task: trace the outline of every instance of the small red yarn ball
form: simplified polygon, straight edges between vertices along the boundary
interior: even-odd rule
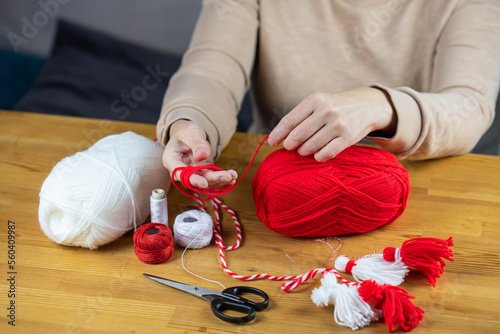
[[[165,262],[174,254],[174,242],[171,231],[167,225],[156,223],[149,223],[141,226],[136,230],[133,236],[135,255],[143,262],[152,264]]]
[[[408,172],[392,154],[381,149],[358,146],[352,146],[339,153],[336,157],[325,162],[317,162],[313,156],[302,157],[294,150],[281,149],[273,152],[264,160],[258,169],[252,183],[254,201],[259,219],[271,230],[288,236],[301,237],[324,237],[366,232],[391,223],[401,215],[406,207],[410,187]]]

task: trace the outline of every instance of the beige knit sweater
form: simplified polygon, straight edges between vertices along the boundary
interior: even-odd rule
[[[498,93],[500,72],[500,0],[205,0],[190,46],[179,70],[171,79],[157,127],[157,137],[166,144],[169,126],[177,119],[189,119],[204,127],[216,156],[227,145],[236,128],[237,116],[242,99],[251,82],[256,103],[252,132],[269,132],[282,116],[313,92],[337,92],[363,86],[373,86],[386,90],[397,112],[398,121],[396,134],[391,138],[370,138],[383,148],[401,157],[424,159],[465,153],[471,150],[493,121],[495,101]]]

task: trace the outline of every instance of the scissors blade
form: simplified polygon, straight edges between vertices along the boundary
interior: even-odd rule
[[[179,282],[160,277],[144,273],[142,275],[158,282],[176,289],[189,293],[198,297],[207,299],[211,300],[210,298],[206,298],[212,295],[218,295],[221,293],[218,291],[211,290],[200,287]]]

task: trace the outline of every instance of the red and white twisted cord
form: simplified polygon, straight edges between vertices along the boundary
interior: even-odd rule
[[[234,272],[227,266],[227,262],[225,256],[225,250],[232,250],[236,249],[241,245],[242,237],[241,225],[233,210],[223,203],[217,197],[210,200],[214,209],[215,221],[214,228],[215,242],[218,247],[221,261],[221,266],[226,273],[234,278],[241,280],[246,280],[267,279],[279,281],[289,281],[282,284],[281,289],[286,292],[293,290],[308,280],[313,278],[318,274],[324,274],[330,272],[334,274],[339,280],[346,284],[353,285],[357,285],[358,283],[350,281],[344,278],[334,268],[318,268],[301,275],[281,276],[276,276],[267,274],[241,275]],[[237,238],[236,243],[231,246],[224,246],[222,237],[221,236],[221,215],[220,208],[221,208],[228,212],[232,218],[237,232]],[[196,199],[202,211],[207,212],[203,202],[196,197],[199,197],[195,194]]]

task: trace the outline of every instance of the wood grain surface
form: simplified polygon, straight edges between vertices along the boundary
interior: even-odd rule
[[[130,130],[150,138],[156,137],[154,125],[0,111],[0,258],[0,283],[1,333],[309,333],[350,333],[350,329],[336,325],[333,316],[333,307],[317,308],[310,299],[311,290],[320,285],[318,276],[289,293],[282,293],[279,282],[263,280],[242,283],[222,272],[217,247],[213,244],[199,250],[188,250],[183,257],[187,268],[197,274],[228,286],[244,284],[265,290],[270,295],[271,303],[268,309],[259,313],[253,322],[243,325],[225,323],[212,314],[208,302],[162,285],[142,277],[143,272],[213,289],[220,288],[217,284],[204,281],[186,272],[181,265],[182,248],[176,247],[174,256],[164,264],[150,265],[139,262],[133,251],[132,231],[115,241],[96,250],[63,246],[53,243],[41,231],[37,217],[40,187],[53,166],[61,159],[87,148],[105,136]],[[362,235],[344,236],[341,253],[359,257],[387,246],[399,247],[405,239],[421,236],[442,238],[454,237],[455,262],[447,264],[444,275],[439,279],[436,288],[430,287],[420,275],[410,275],[402,286],[417,298],[413,302],[425,310],[424,320],[413,332],[418,333],[493,333],[500,331],[500,157],[467,154],[462,156],[423,162],[402,162],[410,172],[411,192],[406,212],[393,224]],[[237,213],[243,225],[244,241],[240,249],[226,253],[228,265],[237,274],[267,273],[274,275],[302,274],[312,269],[328,266],[331,253],[329,246],[310,239],[284,237],[267,229],[257,218],[251,194],[251,180],[259,164],[274,148],[264,145],[249,173],[235,190],[220,198]],[[262,136],[237,133],[216,164],[220,167],[243,171]],[[8,220],[15,222],[15,298],[9,298],[8,238]],[[172,188],[168,194],[170,223],[180,213],[196,203]],[[227,244],[235,242],[236,234],[230,216],[223,215],[224,240]],[[362,329],[362,333],[387,333],[385,323],[374,323]],[[15,327],[8,324],[9,302],[15,299]]]

